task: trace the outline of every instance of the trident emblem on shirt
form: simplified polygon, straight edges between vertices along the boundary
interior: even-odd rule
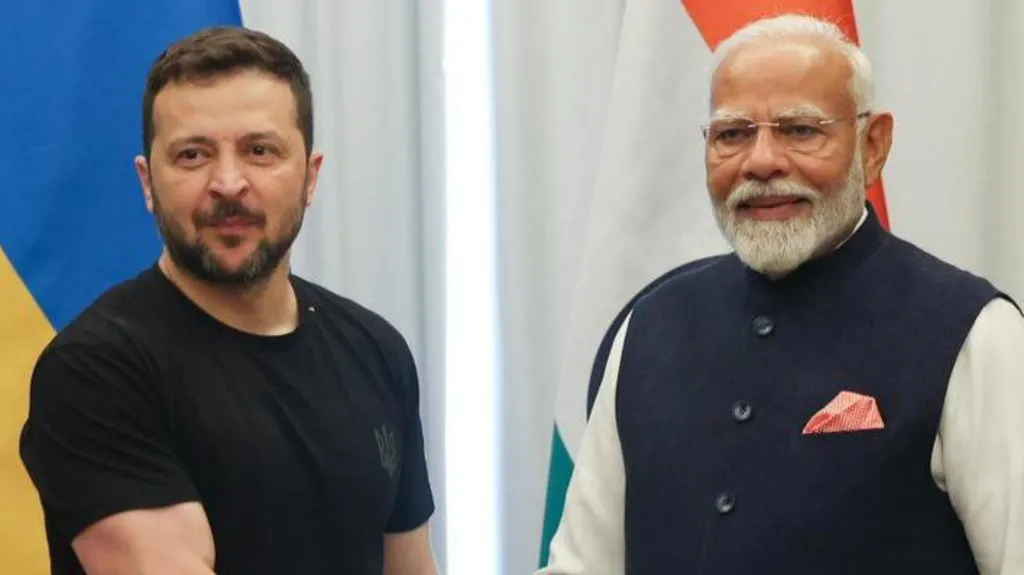
[[[382,426],[378,429],[374,429],[374,433],[380,457],[382,467],[389,473],[389,477],[393,480],[394,472],[396,471],[398,460],[396,447],[394,439],[394,433],[385,426]]]

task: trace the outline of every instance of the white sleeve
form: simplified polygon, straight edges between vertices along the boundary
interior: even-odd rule
[[[535,575],[618,575],[624,573],[625,552],[624,547],[624,504],[625,474],[616,418],[616,388],[624,337],[629,324],[628,316],[617,333],[609,354],[602,380],[576,459],[573,474],[568,488],[562,519],[550,545],[550,558],[547,566],[537,571]]]
[[[1013,304],[1001,298],[991,302],[981,311],[964,344],[952,371],[931,466],[938,485],[946,490],[963,525],[981,575],[1015,575],[1024,573],[1024,318]]]

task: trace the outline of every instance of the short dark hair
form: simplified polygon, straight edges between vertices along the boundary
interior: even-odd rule
[[[199,31],[171,45],[154,62],[147,78],[143,102],[143,143],[146,159],[150,157],[154,135],[153,105],[157,94],[171,82],[209,79],[251,69],[266,72],[288,83],[295,98],[297,123],[304,139],[306,156],[312,152],[314,130],[312,92],[308,75],[299,59],[286,45],[264,33],[242,27],[214,26]]]

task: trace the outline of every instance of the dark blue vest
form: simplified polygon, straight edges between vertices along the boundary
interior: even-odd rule
[[[977,574],[962,527],[946,495],[933,483],[930,461],[951,368],[980,308],[1002,294],[987,282],[944,263],[882,230],[873,212],[856,234],[836,252],[806,265],[785,279],[774,283],[748,269],[734,255],[712,258],[684,268],[636,301],[624,349],[616,402],[626,477],[625,531],[628,574],[660,573],[714,575]],[[803,435],[807,421],[843,389],[875,397],[886,427],[882,430],[822,435]]]

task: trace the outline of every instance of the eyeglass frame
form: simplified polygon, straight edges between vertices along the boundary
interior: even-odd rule
[[[858,120],[869,117],[872,113],[870,109],[852,116],[848,116],[832,118],[822,118],[814,121],[814,124],[820,127],[832,125],[839,122],[851,120]],[[744,127],[758,129],[762,126],[773,128],[780,128],[785,120],[791,120],[797,118],[784,118],[773,121],[765,121],[759,122],[742,118],[734,118],[730,121],[745,121]],[[708,133],[713,122],[701,126],[702,135],[705,141],[705,145],[710,149],[714,149],[714,144],[708,141]],[[732,154],[724,157],[731,157],[737,154]]]

